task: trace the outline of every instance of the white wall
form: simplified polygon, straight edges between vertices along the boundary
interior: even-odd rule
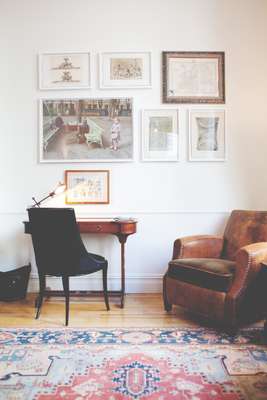
[[[5,269],[22,265],[32,259],[31,240],[23,234],[22,221],[27,218],[25,211],[33,195],[40,199],[62,178],[65,169],[109,168],[111,172],[111,205],[76,207],[77,215],[128,216],[139,218],[138,234],[128,239],[126,251],[127,263],[127,287],[129,291],[160,290],[161,277],[171,256],[173,240],[179,235],[222,232],[229,210],[236,208],[266,209],[267,199],[266,193],[267,181],[265,170],[267,141],[266,96],[267,82],[267,0],[136,0],[103,0],[98,2],[87,0],[66,1],[62,0],[0,0],[0,188],[0,268]],[[161,107],[161,54],[162,50],[185,51],[225,51],[226,63],[226,96],[228,161],[224,163],[191,163],[187,161],[187,111],[190,105],[162,105],[167,108],[180,108],[180,163],[142,163],[139,159],[140,137],[140,109]],[[43,97],[61,97],[66,96],[128,96],[134,98],[135,113],[134,118],[135,161],[130,163],[39,164],[37,157],[38,133],[38,98]],[[69,51],[90,50],[93,56],[93,89],[80,91],[39,91],[37,87],[37,53],[44,51]],[[148,51],[152,51],[153,88],[137,90],[98,90],[97,55],[100,51]],[[115,238],[106,236],[102,241],[93,236],[85,236],[88,249],[102,253],[108,257],[110,264],[110,283],[114,288],[118,284],[119,264],[119,248]],[[63,198],[56,198],[51,204],[63,205]],[[92,285],[83,278],[82,286]]]

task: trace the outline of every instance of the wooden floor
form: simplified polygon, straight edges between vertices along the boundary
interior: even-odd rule
[[[110,300],[111,309],[108,313],[105,309],[104,302],[101,297],[93,298],[71,298],[70,309],[70,327],[105,327],[107,328],[116,327],[195,327],[209,325],[206,321],[202,320],[178,307],[174,307],[172,312],[166,313],[163,308],[162,294],[128,294],[126,298],[124,310],[119,307],[119,301],[113,297]],[[26,299],[18,302],[0,302],[0,327],[30,327],[34,328],[49,327],[63,327],[64,323],[65,307],[63,298],[52,298],[46,299],[43,305],[40,318],[35,320],[35,311],[34,306],[35,294],[28,294]],[[263,322],[256,324],[261,326]]]

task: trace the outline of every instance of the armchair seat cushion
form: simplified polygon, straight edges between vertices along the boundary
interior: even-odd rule
[[[222,259],[200,258],[187,258],[185,259],[178,259],[172,260],[169,264],[168,273],[167,275],[172,278],[198,286],[209,289],[222,292],[228,292],[234,277],[235,267],[235,262]]]

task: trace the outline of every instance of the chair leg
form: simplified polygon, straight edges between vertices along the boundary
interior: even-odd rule
[[[38,319],[40,314],[41,309],[43,301],[44,294],[45,288],[45,281],[46,283],[45,275],[39,274],[39,293],[35,303],[35,307],[37,308],[35,319]]]
[[[166,281],[166,275],[164,275],[163,282],[163,298],[165,312],[166,311],[168,312],[172,310],[172,304],[170,304],[167,298]]]
[[[107,267],[104,267],[102,273],[103,271],[103,288],[105,304],[108,312],[110,310],[109,303],[107,288]]]
[[[65,297],[65,325],[68,326],[69,318],[69,276],[62,276],[62,280]]]
[[[220,329],[224,331],[230,336],[236,336],[238,334],[239,328],[237,323],[234,323],[230,324],[226,322],[223,322],[220,327]]]

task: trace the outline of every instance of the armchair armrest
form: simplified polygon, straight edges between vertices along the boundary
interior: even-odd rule
[[[234,324],[237,313],[237,309],[242,299],[244,293],[247,287],[254,281],[258,274],[261,268],[261,262],[267,259],[267,242],[259,242],[242,247],[238,252],[236,256],[236,269],[234,279],[231,287],[229,291],[226,296],[225,303],[225,314],[226,319]]]
[[[190,236],[176,239],[174,243],[173,250],[173,259],[182,258],[219,258],[222,252],[223,244],[223,238],[218,236],[208,235],[198,235],[196,236]]]

